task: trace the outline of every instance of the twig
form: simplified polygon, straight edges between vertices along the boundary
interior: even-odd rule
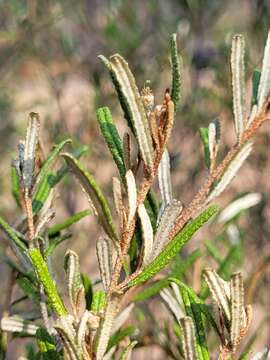
[[[268,109],[270,102],[270,97],[269,97],[262,108],[260,112],[255,118],[248,128],[245,131],[240,142],[233,146],[231,150],[227,154],[223,160],[217,168],[211,173],[206,181],[198,192],[189,206],[183,210],[176,222],[174,227],[170,235],[169,240],[173,239],[174,237],[194,215],[198,211],[204,206],[206,198],[215,182],[220,180],[225,170],[230,163],[235,157],[238,153],[241,148],[251,139],[259,128],[269,117]]]

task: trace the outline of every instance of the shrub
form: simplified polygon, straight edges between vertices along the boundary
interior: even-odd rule
[[[0,217],[0,224],[8,239],[13,255],[6,254],[6,260],[12,269],[11,288],[16,284],[25,295],[9,305],[1,321],[2,335],[1,355],[5,356],[9,331],[18,336],[35,336],[38,350],[32,347],[28,348],[27,355],[28,359],[127,359],[140,339],[134,326],[125,324],[135,306],[142,301],[159,294],[175,318],[173,332],[159,327],[158,320],[152,319],[158,330],[159,342],[170,358],[199,359],[210,359],[210,351],[219,352],[219,359],[235,358],[238,348],[248,329],[252,316],[252,306],[245,303],[244,279],[240,272],[230,273],[228,264],[236,257],[235,245],[231,246],[228,256],[224,260],[218,252],[213,242],[206,241],[207,250],[219,264],[217,270],[208,267],[203,270],[205,282],[199,294],[186,284],[185,275],[188,269],[201,254],[197,250],[180,262],[179,253],[196,232],[218,213],[218,207],[211,204],[227,187],[253,149],[253,138],[259,127],[269,118],[270,60],[270,35],[267,41],[261,71],[256,70],[254,74],[251,112],[247,115],[245,88],[244,53],[245,49],[244,38],[240,35],[235,35],[232,40],[231,62],[234,123],[236,138],[235,144],[221,160],[219,154],[221,129],[218,120],[212,121],[207,128],[201,128],[200,133],[204,149],[207,175],[201,187],[190,203],[185,205],[174,198],[170,176],[170,159],[167,147],[181,99],[182,61],[178,54],[176,36],[172,35],[170,41],[170,51],[172,75],[171,87],[165,91],[162,104],[156,106],[154,94],[148,86],[139,91],[132,73],[126,61],[118,53],[108,58],[100,56],[109,73],[119,99],[128,128],[122,140],[107,106],[97,110],[97,118],[101,132],[119,172],[119,176],[112,179],[114,204],[118,218],[118,227],[113,217],[109,202],[92,175],[79,160],[85,151],[84,147],[62,152],[72,142],[68,138],[54,147],[45,160],[40,160],[39,149],[40,118],[37,113],[30,113],[25,141],[18,144],[18,158],[12,162],[12,192],[23,215],[22,219],[14,228]],[[81,274],[78,254],[71,250],[66,251],[64,262],[68,300],[60,295],[55,284],[51,263],[51,259],[57,246],[69,237],[67,230],[70,226],[91,213],[96,216],[101,228],[101,234],[96,243],[96,250],[103,290],[93,285],[87,275]],[[55,225],[49,225],[55,215],[52,202],[54,188],[70,171],[75,175],[89,199],[91,210],[84,210]],[[252,194],[239,199],[219,215],[219,221],[226,223],[242,210],[258,203],[258,194]],[[39,306],[39,315],[29,320],[26,316],[14,314],[13,307],[27,300]],[[212,327],[216,337],[214,350],[206,341]],[[63,164],[57,171],[53,170],[53,165],[59,156],[64,160]],[[206,301],[210,292],[219,313]],[[158,178],[160,197],[153,191],[153,183]],[[243,360],[249,356],[250,345],[239,356]],[[169,265],[169,270],[160,277],[160,272]]]

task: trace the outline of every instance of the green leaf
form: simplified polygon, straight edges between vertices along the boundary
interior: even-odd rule
[[[198,249],[197,249],[187,256],[187,258],[176,258],[176,259],[172,267],[171,275],[169,276],[179,278],[183,276],[199,257],[203,256],[202,255],[201,251]]]
[[[148,121],[143,103],[133,75],[130,70],[128,64],[118,53],[110,57],[110,63],[115,74],[118,82],[129,106],[132,117],[132,121],[135,131],[136,139],[137,139],[140,151],[145,164],[151,169],[153,165],[153,150],[152,139],[151,135]]]
[[[190,301],[194,303],[199,305],[201,313],[202,313],[213,328],[216,332],[219,337],[221,337],[221,334],[219,329],[214,318],[208,308],[208,304],[207,306],[203,301],[192,289],[182,282],[175,278],[172,277],[168,278],[168,281],[173,282],[179,286],[181,292],[181,289],[188,294]]]
[[[98,290],[93,293],[93,294],[91,306],[91,311],[95,312],[99,312],[99,311],[103,310],[106,304],[106,295],[104,291],[102,290]]]
[[[203,322],[201,311],[200,303],[195,302],[193,298],[189,296],[189,292],[187,291],[185,287],[181,286],[183,287],[180,287],[181,296],[184,304],[187,315],[191,317],[193,320],[195,325],[196,333],[196,346],[198,354],[200,359],[204,360],[208,360],[210,359],[207,346],[204,327]]]
[[[164,288],[168,286],[169,282],[167,278],[155,282],[153,285],[148,286],[148,287],[137,294],[135,296],[133,299],[134,302],[137,302],[146,300],[156,295]]]
[[[118,168],[121,178],[125,179],[126,170],[123,157],[123,149],[122,142],[119,135],[116,127],[113,121],[111,113],[108,107],[102,107],[97,110],[97,117],[100,127],[101,131],[109,149]]]
[[[49,239],[49,244],[45,251],[44,256],[45,260],[46,259],[52,255],[57,246],[63,242],[64,241],[68,239],[72,236],[70,233],[62,235],[53,237],[54,238]]]
[[[57,351],[55,342],[52,336],[48,333],[46,329],[42,328],[39,328],[36,333],[36,338],[38,346],[42,355],[42,359],[47,360],[59,360],[63,359]]]
[[[172,34],[170,38],[170,50],[171,64],[172,80],[171,93],[171,97],[174,103],[175,113],[177,110],[181,95],[182,69],[182,58],[178,56],[177,42],[177,38],[176,34]]]
[[[32,300],[35,304],[39,304],[40,302],[40,296],[38,291],[36,288],[35,284],[26,277],[19,277],[17,280],[17,282],[19,286],[27,297]]]
[[[22,252],[25,252],[27,249],[27,247],[22,240],[20,240],[16,233],[16,232],[4,219],[0,217],[0,226],[6,234],[11,241],[9,245],[13,248],[14,243],[18,249]]]
[[[73,224],[79,221],[83,218],[87,216],[92,214],[91,210],[87,209],[82,211],[81,211],[67,218],[64,222],[57,224],[56,224],[48,229],[47,233],[50,238],[52,238],[60,234],[61,231],[65,229],[70,227]]]
[[[196,218],[186,225],[174,238],[174,239],[167,244],[164,249],[147,267],[132,280],[128,283],[128,287],[134,286],[146,281],[151,278],[161,270],[173,259],[186,243],[194,234],[197,231],[214,215],[218,212],[218,207],[214,205],[210,207],[204,211]]]
[[[67,250],[64,260],[64,266],[67,276],[67,280],[69,299],[73,310],[76,314],[79,312],[82,298],[84,298],[84,287],[82,282],[80,268],[79,257],[73,250]]]
[[[17,204],[20,208],[20,196],[21,192],[20,187],[20,179],[15,166],[12,165],[11,168],[11,176],[12,194],[13,196],[16,201]]]
[[[238,140],[240,140],[243,134],[245,127],[245,67],[244,63],[245,47],[245,43],[244,39],[242,35],[236,34],[238,35],[233,36],[232,42],[231,59],[232,84],[233,96],[233,104],[234,120],[235,128]]]
[[[38,113],[31,112],[29,115],[29,119],[28,121],[26,137],[24,145],[23,157],[22,168],[22,176],[23,184],[25,188],[30,188],[33,184],[33,179],[35,166],[35,162],[36,150],[38,142],[40,126],[40,121]]]
[[[66,161],[68,166],[72,171],[79,181],[83,188],[90,198],[97,213],[99,220],[105,231],[112,240],[118,241],[118,239],[112,217],[110,209],[107,201],[100,188],[97,184],[92,175],[83,167],[81,163],[77,160],[70,154],[64,153],[62,155]]]
[[[126,337],[131,336],[135,333],[136,329],[134,326],[131,325],[121,329],[111,336],[108,344],[107,351],[116,345]]]
[[[124,116],[127,121],[128,125],[131,129],[134,134],[134,127],[132,121],[132,114],[128,103],[126,97],[123,92],[119,82],[118,83],[117,77],[114,70],[111,65],[110,61],[104,56],[103,55],[99,55],[98,57],[106,67],[109,71],[113,85],[114,85],[118,98],[124,114]]]
[[[252,105],[256,105],[257,103],[258,91],[260,80],[261,74],[261,70],[257,69],[256,68],[253,72],[252,81]]]
[[[204,241],[207,251],[212,258],[219,264],[221,264],[223,259],[218,249],[214,243],[208,240]]]
[[[204,148],[204,160],[206,165],[209,170],[210,166],[210,156],[209,145],[208,128],[201,127],[199,130],[201,140],[203,144]]]
[[[139,342],[135,341],[132,341],[126,348],[126,350],[125,348],[120,356],[119,360],[126,360],[130,359],[130,356],[133,349],[136,345]]]
[[[258,90],[258,109],[260,110],[269,95],[270,85],[270,32],[269,30],[266,44],[264,50],[264,54],[263,58],[261,75]]]
[[[85,274],[81,273],[81,277],[84,288],[85,295],[86,307],[87,310],[91,310],[91,306],[92,302],[93,294],[92,284],[90,278]]]
[[[53,280],[49,272],[47,265],[38,249],[34,248],[29,250],[29,255],[36,270],[37,275],[44,288],[45,291],[51,305],[56,314],[59,316],[67,315],[68,313],[58,293]]]
[[[57,174],[51,171],[50,169],[59,154],[65,145],[73,141],[70,139],[65,139],[56,146],[51,152],[44,163],[39,173],[38,178],[38,183],[35,192],[33,202],[33,212],[38,213],[43,206],[50,193],[51,189],[60,181],[63,175]]]
[[[47,176],[50,168],[53,164],[57,157],[58,156],[65,145],[72,142],[72,140],[70,139],[65,139],[53,148],[53,149],[48,156],[41,169],[38,176],[40,178],[41,182],[43,178]]]

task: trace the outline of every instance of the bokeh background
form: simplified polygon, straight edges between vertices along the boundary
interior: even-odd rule
[[[69,135],[75,143],[89,145],[89,151],[83,161],[93,173],[107,195],[111,197],[111,178],[117,173],[104,142],[101,138],[95,116],[97,106],[108,105],[111,109],[120,132],[124,133],[125,123],[107,72],[97,58],[99,54],[109,55],[118,52],[126,58],[135,74],[140,89],[149,79],[157,102],[161,102],[164,91],[170,84],[169,35],[177,31],[179,49],[184,59],[183,90],[181,107],[178,113],[169,149],[172,163],[174,194],[185,203],[189,202],[205,175],[203,152],[198,132],[200,126],[207,126],[210,121],[216,118],[220,119],[222,130],[222,152],[226,151],[235,141],[232,119],[232,105],[229,62],[231,37],[235,33],[242,33],[246,39],[246,69],[247,93],[251,94],[251,78],[254,68],[260,66],[265,41],[270,24],[270,1],[264,0],[185,0],[151,0],[145,1],[100,0],[0,0],[0,156],[1,160],[0,183],[0,213],[13,224],[18,213],[15,202],[10,193],[10,161],[17,144],[25,131],[28,113],[32,111],[39,113],[42,121],[42,143],[45,153],[56,142]],[[219,201],[223,207],[240,194],[256,191],[262,194],[262,202],[240,218],[242,255],[231,268],[242,270],[247,280],[250,275],[270,253],[270,210],[269,193],[270,189],[269,124],[265,124],[255,140],[255,150],[230,187]],[[61,272],[64,248],[71,247],[80,254],[83,270],[95,279],[97,272],[94,248],[99,229],[93,217],[89,217],[73,228],[73,237],[60,247],[54,260],[56,268]],[[55,206],[57,210],[57,221],[88,206],[76,182],[68,178],[58,189],[58,196]],[[254,330],[266,319],[270,309],[269,292],[270,268],[265,266],[259,279],[253,299],[255,315]],[[164,359],[165,355],[150,344],[135,351],[135,358],[142,359],[149,358]],[[262,329],[254,349],[260,349],[270,343],[269,321]],[[0,259],[1,281],[0,306],[3,305],[8,268]],[[14,360],[21,351],[21,340],[14,340],[8,356]],[[5,252],[6,243],[1,233],[1,254]],[[217,233],[215,229],[202,236],[210,237]],[[201,247],[202,234],[195,245]]]

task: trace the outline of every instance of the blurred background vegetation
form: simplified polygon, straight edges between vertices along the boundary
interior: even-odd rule
[[[232,105],[230,85],[230,44],[232,34],[241,32],[245,37],[247,48],[246,62],[248,90],[251,94],[251,79],[253,70],[261,61],[265,41],[270,24],[270,2],[266,0],[185,0],[153,0],[143,1],[101,0],[0,0],[0,150],[1,160],[0,183],[0,212],[12,223],[16,214],[16,205],[10,193],[10,161],[19,139],[25,131],[27,116],[30,111],[38,112],[42,120],[42,145],[46,153],[54,143],[67,135],[71,136],[76,144],[82,143],[89,146],[89,151],[84,160],[107,194],[111,197],[111,177],[117,173],[110,161],[110,156],[101,137],[95,117],[95,110],[102,105],[108,105],[111,109],[121,133],[125,130],[121,111],[107,72],[97,58],[99,54],[109,55],[118,52],[126,58],[136,76],[139,87],[143,87],[146,80],[150,81],[158,104],[162,99],[164,91],[170,83],[170,73],[168,47],[169,35],[174,32],[178,33],[179,47],[184,60],[183,89],[182,101],[169,148],[172,164],[175,195],[185,203],[190,200],[201,182],[204,173],[203,152],[198,133],[199,127],[205,126],[215,118],[219,118],[222,126],[224,150],[233,144]],[[261,203],[236,220],[241,236],[241,256],[237,257],[230,270],[240,269],[248,279],[270,254],[269,149],[269,124],[266,124],[256,139],[256,149],[228,191],[220,199],[221,205],[226,205],[234,198],[246,192],[259,192],[263,195]],[[90,217],[74,227],[73,238],[60,248],[59,258],[54,260],[56,268],[62,268],[62,255],[65,247],[70,246],[81,254],[83,270],[96,277],[96,260],[94,254],[94,245],[98,230],[94,220]],[[75,182],[69,179],[58,189],[59,194],[56,204],[58,221],[64,216],[87,208],[87,203]],[[256,295],[253,299],[255,306],[255,329],[269,312],[269,268],[265,266],[263,274],[258,281]],[[269,325],[261,331],[258,349],[270,343]],[[1,261],[0,270],[4,290],[7,267]],[[212,239],[217,232],[216,228],[204,235]],[[146,353],[144,349],[135,352],[141,360]],[[5,247],[5,242],[1,240],[1,254]],[[195,246],[204,247],[201,242]]]

